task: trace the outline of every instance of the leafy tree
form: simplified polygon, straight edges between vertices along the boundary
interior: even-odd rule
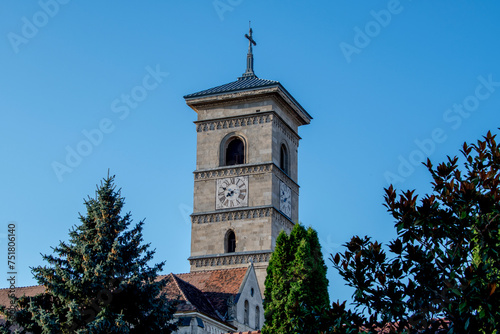
[[[332,257],[334,266],[350,286],[356,289],[353,295],[355,310],[348,314],[337,302],[330,312],[333,318],[346,319],[332,327],[332,331],[355,331],[364,325],[372,331],[390,322],[400,325],[392,332],[424,333],[437,333],[439,327],[447,329],[446,333],[496,333],[500,325],[500,233],[500,151],[494,136],[489,131],[486,136],[471,145],[464,143],[461,152],[464,158],[464,168],[459,168],[459,157],[450,158],[434,168],[429,159],[425,164],[432,176],[433,192],[419,200],[414,191],[406,191],[398,196],[392,186],[385,190],[385,205],[396,221],[397,238],[388,244],[388,253],[381,245],[367,237],[362,238],[355,236],[345,245],[347,250]]]
[[[265,293],[264,309],[266,321],[262,330],[264,334],[271,333],[276,334],[287,333],[319,333],[322,322],[317,319],[322,318],[329,306],[328,288],[328,281],[326,277],[326,266],[321,252],[321,248],[316,231],[309,227],[307,231],[301,224],[296,224],[289,237],[283,230],[278,236],[275,249],[271,257],[267,271],[267,275],[265,283]]]
[[[8,321],[3,328],[3,333],[8,333],[11,325],[17,325],[22,328],[19,332],[46,333],[171,333],[176,327],[173,321],[174,306],[168,303],[166,297],[162,292],[167,282],[163,280],[157,280],[157,274],[162,269],[164,261],[151,267],[147,264],[153,257],[154,251],[148,250],[150,244],[142,244],[143,220],[130,229],[131,217],[130,213],[121,216],[124,200],[113,184],[114,178],[108,176],[97,189],[96,198],[89,198],[85,201],[87,216],[80,215],[81,224],[74,227],[69,234],[69,243],[62,242],[54,250],[54,255],[43,255],[44,260],[50,265],[37,267],[32,270],[37,281],[46,288],[46,292],[33,297],[23,297],[17,300],[17,312],[10,314],[4,309],[2,310]]]

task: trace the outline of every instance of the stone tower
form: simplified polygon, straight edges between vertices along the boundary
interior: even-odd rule
[[[261,291],[263,293],[267,265],[280,230],[290,231],[298,220],[299,186],[297,182],[298,164],[299,126],[309,124],[312,118],[279,82],[259,78],[254,74],[252,44],[256,46],[250,29],[249,35],[245,35],[249,41],[246,72],[234,82],[184,96],[186,103],[199,114],[196,123],[197,139],[196,169],[194,173],[194,204],[192,218],[191,253],[189,257],[191,272],[198,271],[248,266],[251,261],[256,271]]]

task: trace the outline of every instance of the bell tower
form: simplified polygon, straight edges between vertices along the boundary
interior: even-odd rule
[[[196,168],[194,172],[194,204],[192,217],[190,272],[227,268],[244,267],[253,262],[263,294],[267,265],[280,230],[290,231],[298,220],[299,186],[297,182],[298,164],[299,126],[309,124],[312,118],[278,81],[259,79],[253,71],[253,53],[252,46],[256,46],[251,29],[245,36],[249,42],[247,57],[247,67],[245,73],[235,81],[219,86],[184,96],[187,105],[197,112],[196,130],[197,134],[197,145]]]

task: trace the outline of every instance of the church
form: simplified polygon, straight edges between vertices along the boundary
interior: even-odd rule
[[[283,230],[290,232],[298,218],[299,195],[298,166],[299,126],[310,124],[312,118],[308,113],[278,81],[260,79],[254,72],[253,48],[255,44],[251,28],[245,36],[249,43],[245,72],[235,81],[184,96],[187,105],[197,113],[195,124],[197,139],[196,168],[194,172],[194,189],[193,212],[191,216],[191,236],[190,273],[168,275],[169,281],[165,291],[170,299],[179,301],[175,317],[178,321],[178,333],[215,334],[260,330],[264,321],[263,298],[266,270],[279,233]],[[16,288],[17,295],[32,295],[42,292],[43,287]],[[8,305],[7,288],[0,291],[0,304]]]

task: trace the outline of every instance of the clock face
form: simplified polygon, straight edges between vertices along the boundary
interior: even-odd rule
[[[291,196],[291,189],[284,182],[280,181],[280,209],[284,214],[290,218],[291,218],[292,209]]]
[[[239,177],[232,177],[220,179],[216,179],[216,209],[220,209],[240,207],[244,207],[248,206],[248,176],[243,176]]]

